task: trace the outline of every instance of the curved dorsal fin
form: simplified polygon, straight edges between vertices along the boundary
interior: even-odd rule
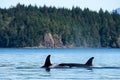
[[[47,68],[51,65],[52,65],[50,60],[50,56],[52,55],[48,55],[45,61],[45,63],[43,67],[47,67]]]
[[[95,57],[91,57],[86,63],[85,65],[90,66],[92,66],[92,62],[94,58]]]

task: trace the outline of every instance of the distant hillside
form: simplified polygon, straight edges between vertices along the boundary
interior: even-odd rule
[[[113,12],[118,12],[116,13],[120,14],[120,8],[118,8],[112,11]]]
[[[113,48],[120,47],[120,15],[114,12],[111,14],[107,11],[104,12],[101,8],[99,12],[91,11],[87,8],[83,10],[78,7],[73,7],[72,9],[60,8],[51,7],[43,6],[45,7],[30,6],[32,5],[27,6],[19,4],[15,7],[14,7],[7,9],[0,9],[0,47],[47,47],[47,48],[60,47],[86,47],[92,48],[92,47],[96,48],[101,47],[111,47]]]

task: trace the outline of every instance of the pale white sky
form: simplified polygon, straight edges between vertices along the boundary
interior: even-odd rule
[[[43,6],[43,5],[50,6],[60,7],[71,8],[74,6],[77,6],[83,9],[87,7],[91,10],[94,10],[99,11],[100,8],[103,8],[101,9],[111,11],[117,8],[120,8],[120,0],[0,0],[0,8],[8,8],[12,6],[16,6],[17,3],[19,3],[27,5],[32,4],[32,5]]]

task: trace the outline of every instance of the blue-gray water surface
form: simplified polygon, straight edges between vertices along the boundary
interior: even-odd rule
[[[120,49],[83,49],[79,48],[69,49],[47,49],[29,48],[0,48],[0,80],[120,80]],[[95,57],[93,61],[93,66],[91,69],[81,68],[74,68],[52,69],[49,71],[47,71],[43,68],[40,67],[43,66],[46,56],[50,54],[51,56],[51,61],[53,64],[66,63],[79,63],[83,64],[91,57]]]

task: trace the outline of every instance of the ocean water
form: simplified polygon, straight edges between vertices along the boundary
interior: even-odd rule
[[[0,80],[120,80],[120,49],[86,49],[82,48],[64,49],[47,49],[29,48],[0,48]],[[90,57],[94,57],[93,63],[93,67],[91,69],[83,68],[72,68],[54,69],[50,69],[50,71],[47,71],[43,68],[40,67],[43,66],[44,63],[47,55],[51,54],[51,61],[53,64],[66,63],[79,63],[84,64]]]

